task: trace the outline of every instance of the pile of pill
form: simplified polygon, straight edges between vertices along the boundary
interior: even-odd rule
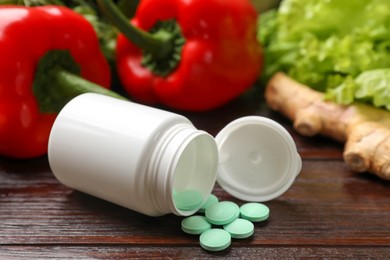
[[[181,225],[182,230],[186,233],[194,235],[200,235],[199,239],[201,247],[209,251],[220,251],[228,248],[231,244],[232,238],[237,239],[242,239],[252,236],[254,232],[254,224],[251,222],[256,222],[265,221],[269,216],[269,208],[263,204],[254,202],[243,204],[240,208],[236,203],[228,201],[219,201],[215,195],[211,194],[206,201],[200,208],[199,213],[204,213],[204,215],[197,214],[186,218],[182,220]]]

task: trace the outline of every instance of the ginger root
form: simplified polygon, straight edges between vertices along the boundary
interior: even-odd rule
[[[355,103],[351,105],[345,106],[330,102],[324,101],[323,94],[297,82],[282,73],[277,73],[270,80],[267,85],[265,92],[265,96],[268,106],[272,109],[280,112],[293,121],[294,130],[305,136],[323,135],[334,139],[345,144],[343,155],[344,160],[350,169],[359,172],[369,172],[375,174],[381,178],[386,180],[390,180],[390,112],[382,109],[360,103]]]

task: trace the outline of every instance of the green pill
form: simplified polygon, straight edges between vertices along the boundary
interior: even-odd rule
[[[188,211],[196,210],[197,209],[201,206],[203,201],[203,197],[201,193],[199,191],[193,190],[185,190],[178,192],[174,192],[174,197],[173,195],[174,202],[177,208],[181,210]]]
[[[211,229],[211,225],[204,216],[195,215],[186,218],[182,220],[181,225],[182,230],[186,233],[196,235],[200,234],[206,231]]]
[[[230,223],[224,226],[224,229],[228,232],[229,232],[232,238],[241,239],[249,237],[254,234],[254,227],[253,223],[248,220],[239,218]]]
[[[222,229],[211,229],[206,231],[201,234],[199,239],[201,247],[209,251],[221,251],[229,247],[231,243],[231,236],[226,230]]]
[[[218,203],[219,200],[218,199],[215,195],[211,194],[210,194],[205,202],[201,207],[198,212],[204,213],[206,209],[207,208],[212,205]]]
[[[258,222],[267,220],[269,216],[269,209],[266,205],[259,203],[251,202],[253,203],[247,203],[241,206],[240,209],[241,218],[254,222]]]
[[[233,221],[238,218],[240,214],[240,210],[237,204],[234,203],[229,201],[223,201],[212,205],[206,208],[205,213],[205,215],[208,221],[213,224],[218,225],[223,225],[231,223]]]

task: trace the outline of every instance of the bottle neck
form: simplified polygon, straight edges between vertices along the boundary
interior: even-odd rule
[[[162,214],[173,213],[177,215],[189,215],[196,212],[199,208],[181,209],[176,203],[174,197],[175,193],[190,190],[196,191],[200,194],[200,198],[203,202],[210,193],[214,185],[216,178],[216,170],[218,159],[218,155],[216,145],[213,137],[203,131],[198,130],[191,124],[182,123],[173,126],[160,137],[155,146],[149,161],[146,174],[149,189],[147,193],[148,200],[155,209]]]

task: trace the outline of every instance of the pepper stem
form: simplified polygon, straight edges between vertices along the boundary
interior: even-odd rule
[[[134,44],[141,49],[150,53],[157,58],[161,58],[165,57],[170,53],[174,47],[173,38],[170,34],[163,33],[157,34],[151,34],[136,27],[129,23],[128,18],[122,14],[122,13],[113,2],[112,0],[97,0],[98,5],[103,12],[120,31]]]
[[[63,97],[68,97],[71,99],[76,96],[82,94],[91,92],[94,93],[101,94],[113,97],[124,100],[128,100],[122,96],[117,93],[110,90],[102,87],[90,81],[84,79],[79,76],[72,73],[63,69],[59,69],[55,71],[54,70],[53,75],[54,79],[57,84],[56,89],[59,93],[61,93]]]
[[[94,83],[84,79],[79,76],[80,70],[79,65],[74,60],[68,51],[60,50],[53,50],[46,53],[40,60],[38,64],[33,85],[33,91],[39,105],[40,111],[46,113],[57,113],[73,98],[81,94],[90,92],[102,94],[125,100],[127,99],[113,91],[102,87]]]

